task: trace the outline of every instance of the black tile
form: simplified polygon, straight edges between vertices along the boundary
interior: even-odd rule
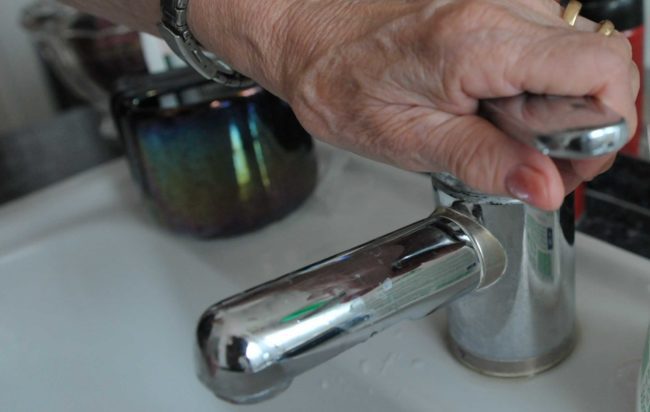
[[[650,259],[650,211],[634,204],[628,203],[604,193],[588,190],[586,202],[586,214],[581,220],[577,228],[579,231],[636,254]]]
[[[605,194],[650,210],[650,162],[643,160],[623,155],[619,155],[613,167],[606,173],[598,177],[587,185],[588,189]]]
[[[587,184],[586,197],[586,212],[578,226],[578,230],[614,245],[645,257],[650,258],[650,163],[644,160],[623,155],[619,155],[613,167],[607,172]]]

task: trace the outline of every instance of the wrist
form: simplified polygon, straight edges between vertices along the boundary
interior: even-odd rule
[[[191,0],[188,9],[188,24],[197,40],[208,50],[214,53],[239,72],[254,79],[263,86],[274,93],[281,95],[279,81],[281,69],[283,39],[286,28],[282,18],[296,0],[266,0],[262,3],[258,0]]]

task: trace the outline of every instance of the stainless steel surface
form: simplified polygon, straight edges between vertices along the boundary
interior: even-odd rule
[[[476,292],[448,305],[448,322],[452,353],[463,363],[483,373],[499,376],[526,376],[536,374],[557,364],[571,352],[575,341],[575,267],[573,245],[574,228],[573,205],[569,199],[558,212],[545,212],[510,199],[501,199],[474,193],[459,182],[454,183],[449,175],[433,176],[437,205],[468,211],[502,243],[508,254],[508,266],[500,281],[488,289]]]
[[[641,130],[641,135],[639,149],[639,158],[650,162],[650,125],[645,124]]]
[[[447,343],[449,348],[456,359],[467,367],[485,375],[506,378],[515,378],[525,376],[532,376],[543,372],[550,369],[563,362],[573,351],[576,345],[576,339],[575,335],[571,335],[567,340],[557,347],[551,352],[525,359],[504,362],[502,361],[495,361],[473,355],[472,353],[466,351],[461,347],[450,337]]]
[[[481,102],[481,113],[509,136],[533,147],[545,154],[557,158],[578,159],[604,155],[618,151],[626,144],[631,136],[625,119],[594,98],[586,97],[547,96],[523,94],[512,97],[485,100]]]
[[[197,330],[197,361],[200,379],[218,396],[233,403],[254,403],[273,397],[288,387],[295,376],[335,356],[401,320],[423,317],[443,305],[472,291],[491,288],[506,267],[506,255],[496,239],[472,219],[455,211],[441,209],[426,219],[348,251],[250,290],[213,306],[203,315]]]
[[[474,191],[449,174],[438,174],[433,177],[437,206],[465,210],[502,242],[508,254],[508,267],[500,282],[488,290],[480,291],[450,304],[448,308],[449,341],[451,351],[460,362],[485,374],[506,377],[531,376],[555,366],[570,354],[575,344],[576,334],[575,305],[575,255],[573,246],[575,232],[572,197],[568,199],[560,210],[553,212],[541,211],[513,199],[490,196]],[[488,100],[481,103],[482,114],[507,134],[553,157],[575,159],[597,156],[620,149],[629,139],[628,127],[622,118],[595,99],[548,96],[522,95],[509,98]]]
[[[529,376],[553,367],[569,355],[575,344],[575,299],[574,218],[572,201],[568,200],[559,212],[544,212],[513,199],[486,195],[468,187],[451,175],[439,174],[432,177],[438,211],[428,219],[217,304],[206,312],[198,327],[198,363],[200,379],[218,396],[235,403],[250,403],[267,399],[286,389],[296,375],[333,357],[402,319],[423,316],[449,302],[448,320],[451,351],[459,361],[483,373],[503,377]],[[587,99],[523,97],[483,104],[483,114],[510,136],[522,133],[527,142],[547,154],[567,158],[583,158],[602,154],[619,148],[627,139],[626,123],[597,102]]]

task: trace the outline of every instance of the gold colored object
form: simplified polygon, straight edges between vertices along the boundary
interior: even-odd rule
[[[611,36],[616,30],[614,24],[609,20],[605,20],[600,23],[600,26],[598,30],[598,33],[605,35],[607,37]]]
[[[575,26],[576,21],[578,17],[582,7],[582,3],[576,0],[570,0],[565,9],[563,14],[563,18],[565,22],[571,26]]]

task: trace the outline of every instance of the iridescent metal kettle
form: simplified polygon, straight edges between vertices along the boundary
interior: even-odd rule
[[[202,237],[228,236],[250,231],[281,218],[299,206],[311,193],[317,181],[317,165],[311,137],[301,126],[288,105],[258,86],[243,88],[228,88],[206,80],[188,68],[162,74],[122,79],[113,98],[113,114],[124,145],[134,178],[143,192],[146,202],[160,222],[175,231]]]

